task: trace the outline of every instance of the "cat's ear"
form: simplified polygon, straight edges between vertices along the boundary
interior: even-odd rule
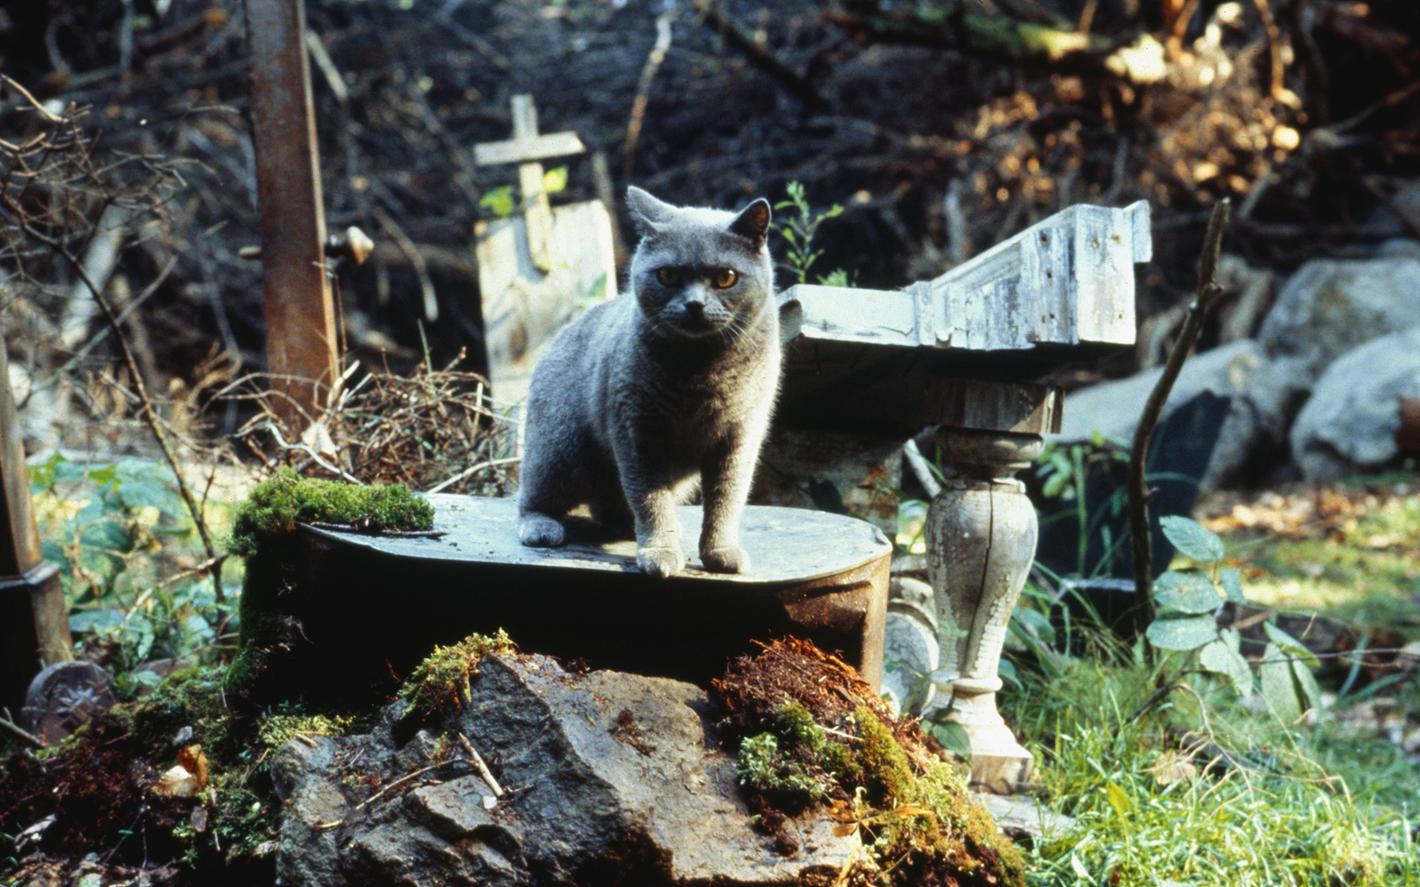
[[[655,197],[648,192],[635,186],[629,186],[626,195],[627,204],[631,218],[639,234],[646,236],[652,235],[668,219],[673,207]]]
[[[729,230],[752,241],[756,249],[763,248],[771,218],[771,209],[767,199],[761,198],[756,200],[743,209],[729,226]]]

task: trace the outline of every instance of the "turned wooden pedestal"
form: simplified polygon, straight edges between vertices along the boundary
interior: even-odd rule
[[[972,784],[990,792],[1007,792],[1028,780],[1032,758],[1014,737],[997,710],[996,695],[1002,686],[998,666],[1010,618],[1033,561],[1038,534],[1037,515],[1014,473],[1028,466],[1043,446],[1039,435],[943,427],[938,433],[938,444],[949,456],[952,472],[930,505],[926,528],[929,575],[937,596],[939,624],[951,623],[965,634],[942,648],[940,668],[950,676],[950,717],[964,726],[972,744]]]

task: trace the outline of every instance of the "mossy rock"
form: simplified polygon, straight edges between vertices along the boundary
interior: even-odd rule
[[[490,653],[514,651],[515,647],[506,633],[501,629],[492,635],[472,634],[455,644],[435,647],[414,670],[410,677],[400,688],[397,695],[407,704],[402,720],[415,722],[431,719],[445,710],[462,707],[469,701],[471,679],[478,674],[478,663]]]

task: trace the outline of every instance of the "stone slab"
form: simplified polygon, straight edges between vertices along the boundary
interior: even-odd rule
[[[721,672],[728,657],[753,650],[754,643],[790,634],[805,637],[855,664],[872,685],[879,685],[891,545],[878,529],[854,518],[806,510],[751,505],[744,516],[743,542],[755,567],[749,575],[708,574],[693,558],[683,574],[661,581],[636,569],[632,541],[608,538],[586,518],[569,520],[569,544],[559,549],[530,549],[517,542],[514,500],[432,495],[439,538],[379,537],[310,528],[262,551],[248,563],[248,593],[283,627],[283,639],[256,697],[368,700],[390,691],[435,644],[450,644],[471,633],[505,629],[521,649],[585,661],[590,665],[704,683]],[[700,507],[683,507],[680,516],[688,546],[699,536]]]
[[[599,573],[633,574],[644,579],[636,564],[634,540],[609,537],[590,521],[574,516],[568,523],[568,544],[558,548],[531,548],[518,541],[516,504],[513,499],[442,494],[426,496],[435,509],[434,532],[444,534],[437,538],[410,536],[376,536],[314,528],[311,533],[346,545],[413,561],[441,561],[467,565],[566,569]],[[743,520],[743,544],[754,567],[749,574],[713,573],[702,569],[698,556],[688,549],[690,559],[685,572],[667,582],[672,586],[685,583],[769,588],[847,573],[890,555],[891,546],[884,534],[871,524],[847,516],[800,508],[749,506]],[[702,520],[701,506],[680,506],[678,513],[687,544],[699,537]]]

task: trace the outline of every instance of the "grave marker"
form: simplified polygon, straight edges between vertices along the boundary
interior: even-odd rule
[[[761,476],[777,475],[767,487],[803,491],[833,475],[833,448],[853,455],[852,471],[838,475],[840,486],[896,469],[894,459],[882,455],[928,426],[937,426],[937,441],[950,460],[949,475],[929,507],[926,525],[928,566],[939,622],[950,620],[966,633],[942,651],[942,666],[953,673],[950,697],[941,701],[967,732],[973,747],[973,782],[992,790],[1012,790],[1026,780],[1031,762],[997,712],[998,664],[1008,622],[1034,557],[1037,517],[1014,474],[1029,466],[1043,444],[1042,434],[1059,429],[1061,391],[1034,381],[1051,368],[1089,355],[1133,346],[1135,333],[1133,265],[1151,257],[1147,204],[1140,202],[1122,210],[1083,205],[1066,209],[933,280],[892,291],[819,286],[795,286],[780,297],[786,349],[783,387],[774,430],[762,460]],[[825,456],[806,455],[796,442],[815,435]]]
[[[512,99],[513,139],[475,146],[475,161],[479,166],[518,164],[519,212],[507,218],[476,224],[475,231],[484,336],[491,387],[498,402],[513,405],[525,399],[535,359],[559,329],[576,315],[582,303],[616,295],[616,279],[611,218],[604,204],[596,200],[553,208],[545,191],[542,160],[583,153],[585,149],[575,132],[539,133],[533,97],[519,94]]]

